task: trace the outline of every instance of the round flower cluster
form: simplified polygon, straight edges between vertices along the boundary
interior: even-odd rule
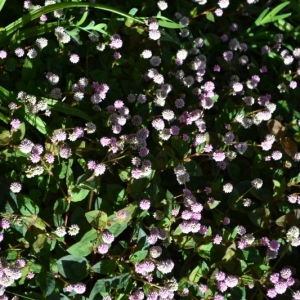
[[[288,288],[294,285],[295,281],[295,280],[292,276],[292,272],[291,268],[285,267],[278,273],[274,273],[270,275],[270,282],[272,283],[273,287],[269,289],[268,288],[267,295],[269,298],[274,298],[279,294],[284,294]]]
[[[5,257],[0,257],[0,296],[4,295],[5,289],[5,288],[10,286],[14,284],[15,281],[21,278],[22,274],[20,269],[23,265],[20,260],[18,260],[14,263],[8,263],[8,262]]]

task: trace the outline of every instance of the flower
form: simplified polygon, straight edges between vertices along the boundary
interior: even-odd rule
[[[79,232],[79,226],[75,224],[71,225],[68,231],[68,234],[72,236],[74,236],[78,234]]]
[[[10,189],[13,193],[19,193],[21,191],[22,187],[21,183],[17,182],[13,182],[12,184],[11,182]]]
[[[55,230],[55,234],[59,237],[64,237],[67,233],[65,227],[61,227],[63,226],[59,227]]]
[[[84,293],[86,289],[86,285],[83,283],[77,283],[77,284],[73,286],[73,290],[78,294],[82,294]]]
[[[223,191],[226,193],[231,193],[233,189],[233,185],[229,183],[226,183],[223,187]]]
[[[147,210],[150,208],[151,202],[149,200],[145,199],[141,200],[139,205],[141,209],[146,211]]]
[[[71,54],[70,57],[70,59],[69,59],[71,63],[75,64],[79,62],[80,58],[77,54]]]
[[[255,179],[251,181],[252,186],[256,189],[260,189],[262,187],[263,183],[262,179],[258,178]]]
[[[114,240],[114,235],[108,231],[106,230],[102,235],[102,239],[104,243],[109,244],[111,244]]]
[[[99,245],[98,248],[98,253],[101,254],[106,254],[108,252],[109,248],[107,244],[103,243]]]

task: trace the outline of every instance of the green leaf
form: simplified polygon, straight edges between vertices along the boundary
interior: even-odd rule
[[[262,13],[259,17],[255,22],[255,25],[258,26],[268,23],[285,18],[291,15],[291,13],[278,16],[275,15],[288,5],[290,4],[290,1],[285,1],[287,2],[282,3],[277,6],[271,11],[267,14],[268,10],[267,9],[264,11]]]
[[[96,240],[97,236],[97,232],[93,227],[92,229],[85,233],[81,239],[80,241],[83,242],[94,242]]]
[[[44,246],[45,243],[47,239],[46,233],[42,233],[37,235],[37,239],[35,241],[32,245],[33,249],[34,249],[35,253],[39,253]]]
[[[179,29],[184,27],[180,24],[174,23],[176,22],[172,22],[161,20],[159,20],[158,23],[160,27],[175,29]]]
[[[255,263],[259,263],[262,262],[262,259],[258,250],[254,248],[250,248],[249,246],[249,248],[242,250],[243,258],[247,261]]]
[[[0,127],[0,147],[3,146],[7,146],[10,142],[11,136],[10,131],[7,130],[2,127]]]
[[[266,188],[262,188],[258,189],[251,189],[250,194],[251,192],[251,195],[258,199],[263,201],[268,202],[272,199],[272,194],[270,190]]]
[[[85,10],[81,18],[75,25],[75,26],[79,26],[83,24],[85,21],[88,15],[88,9],[85,9]]]
[[[96,296],[99,296],[100,292],[103,293],[105,293],[107,291],[106,286],[106,279],[100,279],[99,281],[98,279],[89,295],[89,300],[99,299],[100,298]]]
[[[49,296],[54,290],[55,288],[55,279],[54,275],[48,272],[42,272],[37,275],[37,280],[44,296],[45,297]]]
[[[48,130],[48,126],[46,124],[39,116],[29,113],[28,109],[26,107],[24,117],[26,121],[40,132],[45,135],[46,135]]]
[[[71,203],[72,202],[78,202],[84,200],[89,193],[90,191],[85,189],[81,189],[74,187],[76,188],[73,188],[70,192]]]
[[[58,214],[62,214],[68,211],[70,206],[69,200],[68,202],[67,199],[63,198],[60,198],[56,200],[53,207],[54,213]]]
[[[36,68],[38,64],[36,62],[33,64],[31,59],[27,58],[25,58],[25,59],[22,70],[22,80],[24,83],[28,83],[28,81],[33,79],[35,78]]]
[[[110,275],[114,274],[115,270],[117,266],[116,262],[113,260],[106,260],[104,259],[92,266],[92,268],[91,268],[94,272],[106,275]]]
[[[255,209],[248,213],[248,216],[249,218],[252,222],[255,225],[262,228],[268,228],[271,224],[271,217],[270,212],[268,208],[260,207],[256,209]]]
[[[103,229],[107,224],[107,215],[105,212],[98,210],[94,210],[86,213],[85,216],[88,222],[96,229]]]
[[[83,242],[81,241],[76,243],[67,249],[67,252],[71,254],[71,255],[78,256],[86,256],[90,254],[92,252],[93,248],[93,243],[85,241]]]
[[[235,287],[231,289],[231,295],[232,299],[247,300],[246,295],[246,291],[245,287]]]
[[[0,11],[1,11],[6,1],[7,0],[0,0]]]
[[[139,262],[143,260],[147,255],[148,254],[148,250],[140,250],[138,251],[137,251],[131,255],[129,257],[130,261],[134,264]]]
[[[182,140],[181,138],[174,137],[171,139],[171,143],[174,149],[183,157],[188,153],[188,147],[187,143]]]
[[[196,266],[190,274],[189,276],[189,280],[192,282],[198,283],[202,276],[202,271],[201,266]]]
[[[227,262],[232,259],[235,255],[236,249],[236,245],[237,244],[233,243],[226,249],[224,257],[221,259],[224,260]]]
[[[47,103],[50,110],[51,110],[63,113],[69,115],[78,117],[83,119],[87,121],[91,121],[91,118],[85,113],[81,110],[75,107],[73,107],[65,103],[53,99],[43,98],[44,97],[40,98]]]
[[[214,14],[210,12],[209,12],[207,13],[206,14],[206,19],[212,22],[215,22]]]
[[[38,205],[37,205],[29,198],[25,196],[21,195],[18,197],[20,208],[20,212],[21,212],[23,216],[27,216],[36,215],[39,213],[39,209]]]
[[[57,261],[58,269],[60,274],[70,280],[79,281],[83,279],[87,276],[88,272],[89,265],[88,261],[84,257],[80,257],[71,255],[67,255],[67,256],[62,257],[58,260]]]
[[[98,24],[92,28],[92,30],[97,31],[106,35],[108,34],[106,30],[107,30],[107,24],[103,23],[99,23],[101,24]]]
[[[3,37],[4,37],[8,37],[28,23],[36,19],[45,14],[53,12],[56,10],[71,8],[83,8],[81,7],[87,8],[89,7],[98,9],[120,15],[124,17],[132,19],[139,23],[144,24],[144,21],[134,17],[119,10],[112,7],[95,3],[81,2],[72,2],[70,3],[59,3],[42,7],[38,9],[34,10],[30,12],[26,15],[16,20],[7,26],[3,32]],[[2,47],[6,42],[4,38],[3,38],[2,42],[0,38],[0,47]]]
[[[17,131],[13,132],[12,135],[12,139],[15,144],[17,144],[21,142],[24,138],[26,131],[26,127],[24,122],[23,121],[20,125],[20,126]]]
[[[187,172],[190,176],[197,177],[202,176],[203,174],[202,170],[199,164],[193,160],[192,160],[188,162],[184,162],[184,166],[186,167]]]

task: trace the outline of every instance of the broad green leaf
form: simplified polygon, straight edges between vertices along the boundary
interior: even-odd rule
[[[103,229],[107,224],[107,215],[105,212],[98,210],[94,210],[86,213],[85,216],[88,222],[96,229]]]
[[[93,243],[85,241],[83,242],[81,241],[76,243],[67,249],[67,252],[71,254],[71,255],[78,256],[86,256],[90,254],[93,250]]]
[[[221,259],[224,260],[227,262],[232,258],[235,256],[236,249],[236,245],[237,244],[233,243],[228,247],[226,248],[228,249],[226,249],[224,257]]]
[[[85,233],[81,239],[80,241],[83,242],[94,242],[92,241],[96,240],[97,236],[97,232],[93,227],[92,229]]]
[[[63,198],[60,198],[56,200],[53,207],[54,213],[58,214],[62,214],[68,211],[70,206],[69,200],[68,202],[67,199]]]
[[[106,275],[110,275],[114,274],[114,272],[117,266],[116,262],[113,260],[106,260],[104,259],[92,266],[92,268],[91,268],[94,272]]]
[[[69,255],[62,257],[58,260],[57,261],[58,269],[60,274],[70,280],[79,281],[83,279],[87,276],[88,272],[89,265],[88,261],[84,257]]]
[[[37,275],[37,280],[44,296],[45,297],[49,296],[54,290],[55,288],[55,278],[53,274],[48,272],[41,272],[41,273]]]
[[[89,193],[90,191],[85,189],[81,189],[74,187],[76,188],[73,188],[70,192],[71,203],[72,202],[78,202],[84,200]]]
[[[231,289],[231,295],[232,299],[247,300],[246,295],[246,288],[244,287],[235,287]]]
[[[31,215],[29,216],[24,216],[22,219],[23,223],[28,229],[32,229],[32,227],[34,227],[38,229],[39,233],[40,233],[42,229],[43,232],[46,228],[46,226],[42,220],[36,215]]]
[[[40,233],[42,234],[38,234],[36,239],[34,243],[32,244],[33,250],[34,248],[35,253],[39,253],[44,246],[45,243],[47,239],[46,233]]]
[[[148,250],[140,250],[138,251],[137,251],[131,255],[129,257],[130,261],[134,264],[139,262],[143,260],[147,255],[148,254]]]
[[[37,205],[29,198],[25,196],[21,195],[18,197],[20,208],[20,212],[21,212],[23,216],[29,216],[36,215],[39,213],[39,209],[38,205]]]
[[[103,293],[107,292],[106,291],[106,279],[100,279],[99,281],[98,279],[89,295],[89,300],[99,299],[100,298],[96,296],[99,296],[100,292]]]
[[[210,242],[206,244],[204,244],[198,247],[197,251],[200,257],[201,256],[202,258],[209,259],[211,254],[211,249],[213,248],[213,244],[214,243]]]
[[[196,266],[190,274],[189,276],[189,280],[192,282],[198,283],[202,276],[202,273],[201,266]]]

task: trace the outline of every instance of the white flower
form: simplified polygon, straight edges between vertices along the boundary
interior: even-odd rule
[[[19,193],[21,191],[22,187],[21,183],[17,182],[13,182],[12,184],[11,182],[10,189],[13,193]]]
[[[255,189],[260,189],[262,187],[263,183],[262,179],[258,178],[257,178],[253,180],[252,181],[251,183],[252,185]]]
[[[160,10],[162,10],[162,11],[167,9],[168,7],[168,5],[166,1],[162,0],[161,0],[157,2],[157,5]]]
[[[226,183],[223,187],[223,191],[226,193],[231,193],[233,189],[233,185],[229,183]]]
[[[67,233],[65,228],[63,227],[58,227],[55,231],[56,235],[59,237],[64,237],[66,234]]]
[[[71,225],[68,231],[68,234],[72,236],[74,236],[78,234],[79,232],[79,226],[75,224]]]

